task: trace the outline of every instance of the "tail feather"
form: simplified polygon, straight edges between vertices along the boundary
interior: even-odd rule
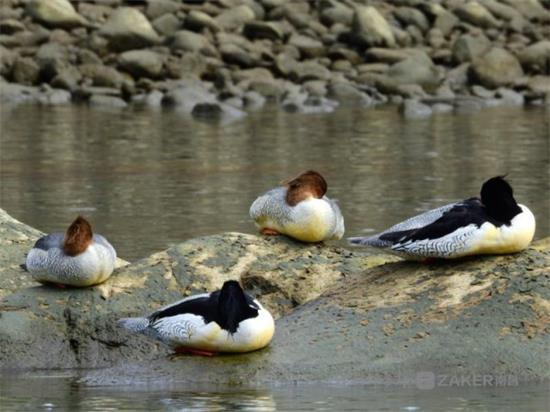
[[[143,332],[148,328],[150,323],[149,319],[141,317],[137,317],[135,318],[124,318],[119,320],[118,325],[132,332],[138,333]]]
[[[369,246],[381,248],[385,248],[392,245],[392,243],[384,240],[380,240],[379,234],[374,236],[366,237],[353,237],[347,238],[348,242],[353,245],[364,246]]]

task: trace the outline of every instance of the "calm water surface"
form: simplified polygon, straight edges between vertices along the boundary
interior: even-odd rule
[[[448,387],[435,390],[355,385],[312,385],[282,386],[266,389],[222,389],[214,387],[191,388],[181,387],[159,389],[116,387],[87,387],[79,385],[75,379],[46,376],[39,376],[31,379],[1,379],[0,406],[2,411],[99,411],[225,411],[229,410],[266,412],[277,411],[411,411],[495,411],[504,412],[547,411],[549,406],[548,386],[540,385],[501,387]],[[28,390],[32,386],[32,395]]]
[[[346,220],[347,236],[380,230],[414,213],[477,194],[483,181],[492,176],[507,173],[519,201],[528,205],[537,217],[537,238],[550,235],[550,115],[542,109],[495,108],[472,114],[440,115],[424,120],[404,121],[392,107],[365,111],[348,108],[329,115],[300,115],[267,110],[251,114],[243,121],[225,125],[196,122],[172,112],[143,112],[96,110],[83,107],[42,108],[21,106],[0,108],[0,206],[20,220],[46,232],[64,229],[78,213],[90,218],[97,232],[107,235],[123,258],[134,260],[189,238],[227,231],[255,232],[247,210],[256,196],[284,179],[310,167],[321,171],[329,182],[329,195],[339,199]],[[282,410],[401,410],[406,411],[457,410],[541,411],[549,409],[548,386],[496,388],[439,388],[427,392],[408,388],[311,385],[250,391],[213,388],[132,388],[86,387],[69,378],[33,375],[24,379],[0,376],[0,411],[56,411],[163,410],[168,411],[223,410],[263,411]]]
[[[192,237],[228,231],[255,232],[247,209],[257,195],[274,186],[283,179],[309,168],[320,170],[328,179],[330,196],[339,199],[346,221],[347,236],[378,231],[414,213],[452,201],[477,195],[484,180],[498,174],[508,174],[518,200],[531,208],[537,218],[537,238],[550,235],[550,115],[545,109],[495,108],[472,114],[445,114],[422,120],[404,121],[393,107],[370,110],[343,109],[331,115],[301,115],[268,110],[250,114],[245,120],[226,125],[193,121],[174,112],[152,112],[112,111],[75,107],[44,108],[19,106],[1,109],[0,206],[20,220],[46,232],[65,229],[79,212],[90,218],[96,231],[107,236],[123,258],[134,260]]]

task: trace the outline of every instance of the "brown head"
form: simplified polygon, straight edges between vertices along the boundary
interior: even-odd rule
[[[325,194],[327,190],[327,184],[324,178],[317,172],[312,170],[308,170],[295,177],[282,182],[281,183],[282,185],[287,187],[286,201],[290,206],[294,206],[304,200],[311,198],[322,198]]]
[[[81,216],[78,216],[66,231],[63,248],[66,255],[75,256],[85,251],[92,242],[93,234],[91,226],[89,222]]]

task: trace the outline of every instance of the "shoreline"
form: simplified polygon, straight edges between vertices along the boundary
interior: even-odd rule
[[[74,101],[111,108],[168,106],[198,118],[237,119],[271,101],[287,112],[312,113],[330,113],[340,105],[352,104],[366,108],[386,103],[398,104],[406,118],[424,118],[435,113],[479,109],[496,105],[550,106],[550,2],[536,0],[526,3],[510,0],[501,4],[491,0],[469,2],[459,1],[426,4],[414,0],[372,1],[368,6],[353,0],[312,3],[304,1],[288,2],[280,0],[211,2],[162,0],[127,6],[119,0],[71,3],[67,0],[9,0],[0,11],[0,103],[9,105],[28,102],[46,105],[68,104]]]

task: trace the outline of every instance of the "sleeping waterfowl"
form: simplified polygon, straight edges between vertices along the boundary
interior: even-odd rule
[[[328,198],[325,194],[327,190],[327,184],[324,178],[316,171],[310,170],[281,183],[282,186],[271,190],[256,199],[251,206],[250,213],[261,233],[268,235],[275,235],[282,234],[304,242],[317,242],[334,239],[341,239],[344,233],[344,220],[339,207],[335,201]]]
[[[414,259],[437,258],[456,258],[470,255],[487,254],[502,254],[518,252],[524,249],[530,244],[535,232],[535,219],[528,207],[516,203],[511,186],[501,177],[497,176],[486,181],[481,188],[480,198],[473,198],[440,207],[411,218],[395,225],[381,233],[370,237],[356,237],[348,239],[351,244],[384,248],[406,257]]]
[[[27,255],[25,267],[37,282],[82,287],[89,286],[101,283],[108,279],[114,269],[116,258],[116,252],[112,245],[102,236],[98,234],[93,234],[91,224],[80,215],[69,227],[65,233],[58,232],[41,237]]]
[[[162,308],[147,317],[127,318],[118,321],[121,326],[133,332],[141,333],[161,341],[169,346],[178,353],[188,353],[208,356],[220,352],[248,352],[263,348],[269,344],[274,334],[274,322],[270,313],[256,300],[245,293],[237,281],[226,281],[220,290],[210,293],[201,294],[189,297]]]

